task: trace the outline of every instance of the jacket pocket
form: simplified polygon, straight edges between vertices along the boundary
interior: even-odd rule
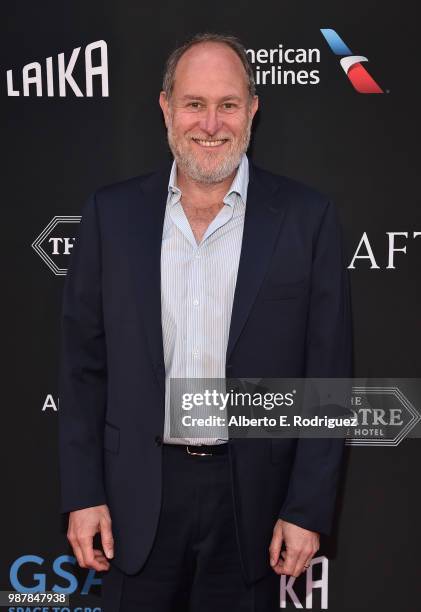
[[[120,439],[120,429],[117,427],[105,421],[104,434],[104,440],[103,444],[105,449],[111,452],[115,453],[119,453]]]

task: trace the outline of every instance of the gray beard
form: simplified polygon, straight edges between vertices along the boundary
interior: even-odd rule
[[[241,161],[243,154],[247,151],[250,141],[252,120],[249,120],[248,124],[241,138],[231,151],[230,150],[220,164],[212,170],[207,170],[202,167],[195,156],[189,151],[185,151],[174,138],[171,122],[167,130],[168,143],[177,165],[184,174],[194,181],[199,183],[210,184],[218,183],[223,181],[231,175],[238,167]]]

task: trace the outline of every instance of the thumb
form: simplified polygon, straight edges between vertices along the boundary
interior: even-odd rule
[[[112,558],[114,555],[114,541],[111,529],[109,522],[105,523],[101,523],[101,541],[104,552],[107,558]]]
[[[282,522],[278,521],[275,526],[271,542],[269,549],[270,559],[270,564],[273,568],[278,562],[282,545],[283,540],[283,536],[281,523]]]

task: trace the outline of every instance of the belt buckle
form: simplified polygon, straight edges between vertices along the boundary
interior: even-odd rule
[[[186,450],[187,454],[195,456],[210,456],[214,453],[195,452],[190,451],[189,446],[190,445],[186,445]]]

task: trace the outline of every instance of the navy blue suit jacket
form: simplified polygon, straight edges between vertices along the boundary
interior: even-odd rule
[[[115,542],[114,563],[128,574],[136,573],[144,563],[153,543],[161,502],[161,462],[164,409],[165,374],[161,325],[160,266],[161,240],[170,164],[158,171],[99,189],[85,204],[64,287],[59,390],[59,443],[62,513],[102,504],[109,505]],[[242,246],[226,358],[226,377],[352,377],[352,342],[349,285],[343,251],[342,236],[334,206],[323,195],[295,181],[265,171],[251,164]],[[344,445],[340,439],[230,439],[229,452],[237,529],[244,575],[250,582],[270,571],[267,551],[277,517],[324,534],[330,533],[339,471]]]

